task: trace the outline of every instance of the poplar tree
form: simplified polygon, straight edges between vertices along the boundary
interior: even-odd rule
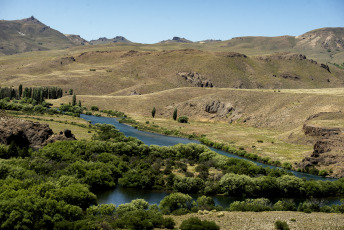
[[[173,119],[176,120],[177,118],[177,109],[176,107],[173,113]]]
[[[156,112],[156,111],[155,107],[153,107],[152,112],[152,116],[154,119]]]

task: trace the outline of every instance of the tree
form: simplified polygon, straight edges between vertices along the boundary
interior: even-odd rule
[[[73,89],[69,89],[69,95],[73,95]]]
[[[77,102],[76,97],[76,95],[74,93],[72,101],[72,106],[75,106],[76,104],[76,100]]]
[[[176,107],[173,113],[173,119],[176,120],[177,118],[177,109]]]
[[[154,106],[152,110],[151,114],[152,112],[152,116],[154,119],[156,112],[156,111],[155,107]]]
[[[23,87],[21,83],[19,86],[18,93],[18,97],[21,98],[23,90]]]
[[[178,209],[182,208],[191,209],[192,205],[192,197],[186,194],[181,193],[177,192],[178,193],[172,193],[162,199],[159,205],[159,207],[163,214],[168,214]]]
[[[81,101],[79,99],[78,106],[81,107],[82,106]]]

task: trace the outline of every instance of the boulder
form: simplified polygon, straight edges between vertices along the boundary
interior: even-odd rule
[[[13,141],[20,147],[29,147],[35,149],[40,148],[47,144],[47,140],[51,138],[54,134],[51,128],[46,124],[41,124],[37,122],[30,121],[24,120],[8,117],[0,117],[0,143],[8,145]],[[71,139],[75,140],[74,136],[70,130],[65,130],[62,135],[67,139]],[[51,141],[53,142],[57,140]]]

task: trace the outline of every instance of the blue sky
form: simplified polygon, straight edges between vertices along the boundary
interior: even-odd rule
[[[66,34],[77,34],[88,40],[104,37],[112,38],[116,36],[123,36],[132,41],[144,43],[153,43],[172,38],[174,36],[184,37],[193,41],[198,41],[208,39],[218,39],[225,40],[240,36],[272,36],[291,35],[296,36],[317,28],[328,27],[344,27],[344,0],[239,0],[235,1],[229,0],[125,0],[98,0],[80,0],[59,1],[45,0],[0,0],[0,20],[12,20],[26,18],[32,15],[45,24]]]

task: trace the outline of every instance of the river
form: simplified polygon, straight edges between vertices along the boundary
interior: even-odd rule
[[[80,114],[80,117],[94,124],[98,123],[101,124],[108,124],[113,125],[121,132],[127,136],[131,136],[139,139],[147,145],[172,146],[180,143],[184,144],[191,143],[195,143],[200,144],[200,142],[196,140],[170,136],[142,131],[128,125],[118,122],[116,118],[91,116],[91,115]],[[152,204],[156,203],[158,204],[163,197],[169,194],[168,192],[158,191],[139,190],[137,189],[125,188],[118,186],[114,189],[100,192],[96,194],[98,198],[98,203],[102,204],[107,203],[113,203],[117,205],[130,202],[131,200],[141,198]],[[235,200],[241,200],[244,198],[219,196],[213,196],[215,203],[228,208],[228,204]],[[296,176],[302,178],[318,180],[328,180],[332,181],[337,179],[334,178],[326,178],[304,173],[288,170]],[[248,160],[245,158],[210,147],[207,147],[211,150],[223,155],[230,157]],[[327,204],[340,204],[340,198],[326,198]],[[260,166],[272,168],[277,168],[279,167],[263,164],[263,163],[251,161]],[[192,196],[196,198],[197,194]]]

